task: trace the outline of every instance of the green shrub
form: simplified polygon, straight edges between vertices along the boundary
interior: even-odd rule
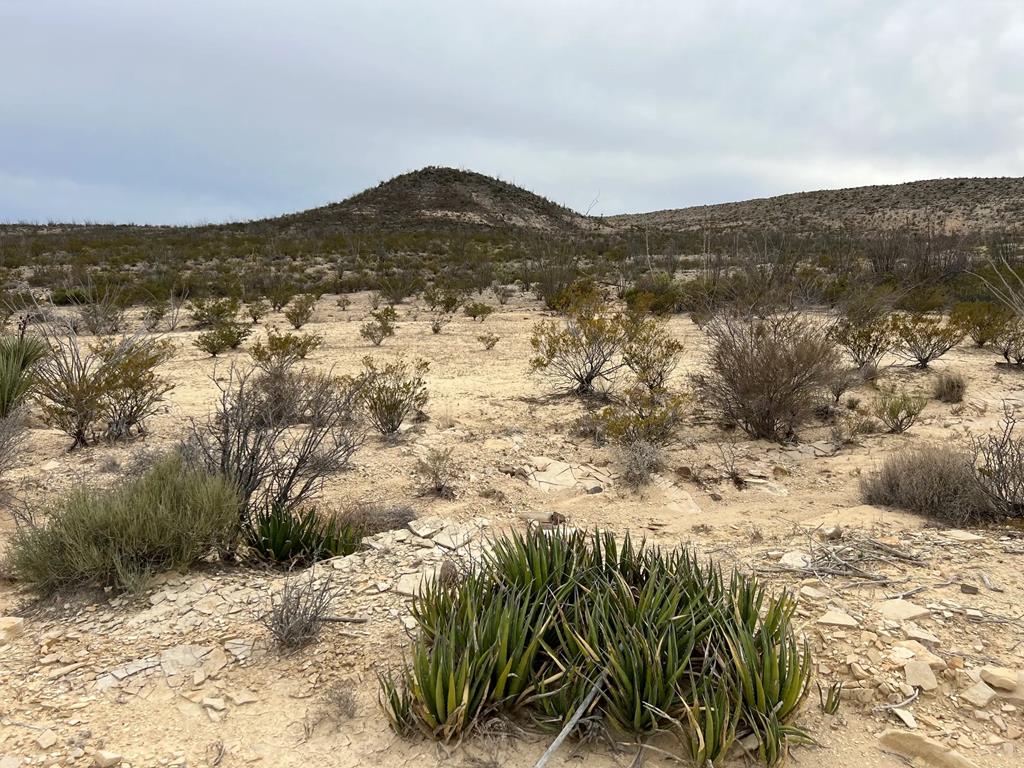
[[[260,298],[249,302],[246,307],[246,313],[250,318],[253,324],[259,323],[261,319],[267,315],[271,308],[268,302],[264,299]]]
[[[1003,357],[1007,364],[1020,366],[1024,365],[1024,321],[1015,318],[1004,327],[993,341],[994,348]]]
[[[499,335],[492,333],[485,333],[477,336],[476,338],[478,342],[480,342],[485,350],[489,350],[493,349],[500,339]]]
[[[368,340],[375,346],[379,346],[385,338],[393,336],[395,332],[394,325],[397,319],[397,314],[393,307],[389,306],[379,310],[370,311],[371,320],[364,324],[360,330],[360,336]]]
[[[319,297],[313,294],[302,294],[295,298],[284,312],[285,317],[291,324],[295,330],[298,330],[311,320],[315,307]]]
[[[664,325],[650,318],[635,317],[626,322],[626,339],[623,347],[622,356],[623,363],[633,374],[637,381],[651,392],[660,392],[666,389],[669,379],[677,366],[683,351],[683,346],[671,337]]]
[[[516,716],[559,730],[582,705],[585,717],[576,729],[605,727],[615,736],[641,740],[677,728],[679,757],[720,762],[737,739],[751,736],[764,763],[773,765],[785,755],[787,741],[805,737],[791,722],[807,692],[811,665],[809,650],[796,637],[793,622],[795,603],[788,595],[770,596],[755,578],[734,571],[728,581],[713,563],[702,564],[690,551],[666,551],[597,533],[534,530],[497,539],[479,566],[452,581],[436,580],[423,586],[411,609],[418,626],[404,669],[381,675],[380,702],[397,733],[417,731],[441,742],[459,741],[487,718]]]
[[[973,465],[975,457],[962,447],[945,445],[930,445],[907,449],[887,456],[878,470],[863,477],[860,486],[862,498],[866,503],[900,508],[954,525],[972,525],[989,521],[997,517],[992,503],[978,485]]]
[[[23,404],[35,385],[35,368],[47,355],[49,351],[47,344],[43,339],[30,336],[2,336],[0,340],[0,418],[8,418]]]
[[[39,527],[23,526],[13,532],[8,560],[16,576],[44,593],[66,587],[93,586],[126,589],[137,587],[149,573],[187,568],[217,550],[228,546],[236,534],[238,523],[238,498],[232,484],[222,478],[187,469],[177,455],[164,458],[143,476],[111,489],[79,488],[55,502],[44,525]]]
[[[927,368],[930,363],[939,358],[962,341],[965,334],[964,330],[954,323],[944,321],[939,317],[917,314],[915,315],[896,315],[891,318],[891,325],[894,333],[899,342],[896,352],[920,368]]]
[[[156,372],[156,367],[173,357],[174,348],[169,341],[135,337],[117,341],[110,339],[98,341],[92,348],[92,352],[100,359],[103,382],[101,409],[105,427],[104,438],[111,440],[125,439],[137,434],[145,434],[145,421],[156,412],[165,395],[174,387]]]
[[[592,394],[598,382],[608,382],[611,376],[624,365],[618,356],[627,338],[622,316],[594,312],[587,309],[570,312],[563,323],[545,320],[534,326],[531,338],[534,355],[530,362],[531,369],[543,375],[557,387],[566,389],[578,395]]]
[[[308,565],[319,560],[351,554],[359,548],[363,534],[361,529],[354,524],[323,515],[314,507],[295,509],[273,507],[269,509],[259,510],[249,517],[246,530],[246,537],[249,545],[257,555],[266,560],[291,567]]]
[[[370,356],[363,359],[364,371],[357,380],[365,412],[369,421],[382,435],[389,436],[397,433],[405,419],[414,412],[423,408],[429,398],[423,376],[429,366],[421,360],[411,364],[401,361],[389,363],[379,368]]]
[[[251,327],[235,321],[220,323],[209,330],[199,334],[193,343],[196,348],[214,357],[227,351],[238,349],[245,340],[251,333]]]
[[[482,323],[488,316],[494,312],[494,308],[483,302],[472,302],[465,305],[464,310],[465,315],[473,320],[478,320]]]
[[[240,310],[240,301],[236,298],[222,298],[218,299],[206,298],[200,298],[190,301],[189,306],[190,316],[195,325],[200,328],[215,328],[234,323]]]
[[[1013,319],[1013,313],[1004,305],[986,301],[959,302],[953,308],[950,314],[950,322],[956,325],[974,341],[977,347],[981,348],[994,341],[1002,334]]]
[[[649,313],[657,315],[667,315],[680,311],[685,302],[683,292],[679,284],[675,282],[668,273],[658,273],[653,275],[648,274],[641,277],[630,287],[622,292],[622,297],[631,313]]]
[[[888,317],[884,315],[871,315],[867,317],[845,318],[838,321],[832,329],[831,334],[838,345],[846,351],[859,369],[877,368],[882,358],[897,347],[898,341]]]
[[[660,391],[652,393],[645,388],[635,385],[613,399],[613,403],[600,411],[598,431],[601,437],[620,444],[629,444],[640,441],[657,445],[665,445],[675,440],[675,432],[683,420],[686,398],[682,395]]]
[[[902,391],[898,392],[892,391],[882,393],[877,399],[874,405],[874,413],[891,432],[896,434],[905,432],[914,424],[927,403],[926,398],[912,395]]]
[[[311,334],[295,334],[288,332],[282,334],[272,329],[268,333],[265,341],[257,341],[249,351],[255,364],[262,370],[268,373],[287,370],[321,346],[323,340],[322,336]]]

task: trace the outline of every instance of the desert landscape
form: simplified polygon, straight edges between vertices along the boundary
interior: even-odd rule
[[[462,766],[735,764],[1017,766],[1024,743],[1023,437],[1012,432],[1021,399],[1020,250],[1007,221],[1024,182],[932,184],[910,203],[924,218],[911,227],[905,188],[874,188],[878,234],[808,230],[806,216],[772,220],[795,235],[738,234],[735,209],[709,229],[707,213],[597,219],[575,214],[499,181],[448,169],[425,169],[324,209],[251,224],[193,228],[8,225],[0,228],[8,313],[3,352],[3,579],[0,590],[0,766]],[[520,606],[527,612],[515,674],[488,677],[497,646],[478,645],[492,614],[505,632]],[[599,557],[609,547],[608,564],[559,576],[553,563]],[[981,194],[946,211],[933,195],[987,188],[1001,203]],[[624,654],[650,641],[653,654],[627,668]],[[685,614],[697,644],[676,652]],[[577,640],[585,650],[567,671],[557,665]],[[830,223],[850,213],[827,194]],[[532,576],[514,589],[519,556]],[[657,624],[654,599],[676,606]],[[444,648],[456,649],[450,686]],[[799,210],[822,211],[811,192]]]

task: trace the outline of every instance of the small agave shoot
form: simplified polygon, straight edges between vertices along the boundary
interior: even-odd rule
[[[571,723],[577,737],[598,729],[643,745],[656,734],[675,734],[674,752],[681,760],[703,766],[720,764],[736,739],[753,736],[761,762],[773,766],[785,758],[788,744],[809,739],[792,721],[808,690],[811,662],[809,650],[792,629],[794,603],[790,595],[771,596],[755,578],[735,572],[727,578],[714,563],[703,563],[687,550],[664,551],[605,533],[532,531],[497,539],[482,563],[456,581],[428,583],[414,600],[412,612],[418,627],[404,668],[380,675],[380,702],[397,733],[408,735],[417,731],[444,743],[456,742],[471,734],[476,726],[494,717],[513,718],[557,731]]]

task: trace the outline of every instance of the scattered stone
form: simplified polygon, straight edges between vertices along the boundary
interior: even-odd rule
[[[958,752],[935,740],[918,733],[887,728],[878,738],[882,747],[904,756],[915,762],[919,760],[925,764],[937,768],[976,768],[975,764]]]
[[[797,569],[807,569],[811,564],[811,558],[808,553],[800,551],[791,551],[786,553],[779,559],[779,563],[784,566]]]
[[[997,693],[983,681],[979,681],[959,694],[960,698],[970,704],[979,708],[983,708],[989,704]]]
[[[907,684],[925,691],[932,691],[936,689],[938,685],[935,675],[930,666],[926,662],[915,659],[907,662],[904,667],[904,671]]]
[[[986,683],[994,688],[1006,691],[1014,691],[1018,684],[1018,673],[1014,670],[1002,667],[988,665],[981,668],[980,673],[981,679]]]
[[[207,708],[220,712],[226,710],[226,705],[223,699],[219,697],[207,697],[202,699],[202,705]]]
[[[123,759],[121,755],[112,751],[98,750],[94,757],[94,765],[98,768],[113,768],[121,764]]]
[[[939,671],[947,667],[946,662],[940,657],[932,652],[916,640],[906,640],[904,641],[899,641],[895,644],[894,649],[901,649],[910,653],[912,658],[924,662],[933,670]]]
[[[429,539],[444,529],[446,523],[441,517],[426,517],[428,518],[414,519],[408,523],[409,530],[415,535],[424,539]]]
[[[241,706],[258,701],[258,697],[254,694],[245,690],[240,691],[233,691],[226,694],[229,701],[236,706]]]
[[[905,726],[911,729],[917,729],[917,722],[913,714],[908,710],[896,707],[890,710],[892,714],[898,718]]]
[[[982,536],[961,530],[953,529],[942,532],[945,538],[964,543],[968,543],[980,541],[984,539]]]
[[[58,740],[57,736],[52,729],[45,729],[36,739],[36,743],[39,748],[43,750],[48,750],[56,744]]]
[[[212,647],[206,646],[187,645],[183,644],[167,649],[161,653],[159,663],[165,675],[169,677],[192,672],[196,668],[202,665],[203,658],[213,651]]]
[[[837,609],[830,609],[816,621],[820,624],[855,628],[860,626],[857,620],[845,613]]]
[[[22,634],[24,630],[24,619],[20,617],[5,616],[0,618],[0,642],[9,642]]]
[[[929,616],[931,612],[929,609],[906,600],[900,599],[884,600],[876,605],[876,607],[883,617],[895,621],[906,621]]]
[[[971,595],[977,595],[979,592],[979,588],[973,584],[965,583],[960,583],[960,589],[961,593]]]
[[[826,599],[829,595],[827,593],[814,587],[808,586],[803,586],[799,591],[800,595],[811,600],[817,601]]]

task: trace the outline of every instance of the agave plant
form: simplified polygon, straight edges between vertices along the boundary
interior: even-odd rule
[[[0,418],[7,418],[22,404],[32,389],[35,380],[33,369],[49,352],[49,348],[43,339],[30,336],[5,336],[0,339]]]
[[[669,729],[677,734],[680,756],[702,765],[718,765],[738,736],[755,735],[761,761],[772,766],[785,757],[788,745],[808,737],[791,722],[807,692],[811,657],[792,629],[793,601],[788,595],[772,596],[752,577],[733,572],[727,583],[719,568],[684,550],[667,553],[611,534],[534,530],[497,539],[483,562],[456,583],[427,583],[413,601],[412,613],[420,630],[413,638],[408,667],[398,676],[381,676],[380,704],[397,732],[406,734],[413,727],[446,744],[464,738],[484,717],[521,713],[542,725],[561,728],[583,707],[574,729],[578,735],[597,727],[640,741]]]
[[[255,512],[247,526],[248,543],[259,556],[272,562],[291,566],[306,565],[321,559],[351,554],[359,548],[363,534],[357,526],[349,522],[340,523],[333,518],[325,517],[313,506],[302,510],[292,510],[277,505],[268,509]]]

